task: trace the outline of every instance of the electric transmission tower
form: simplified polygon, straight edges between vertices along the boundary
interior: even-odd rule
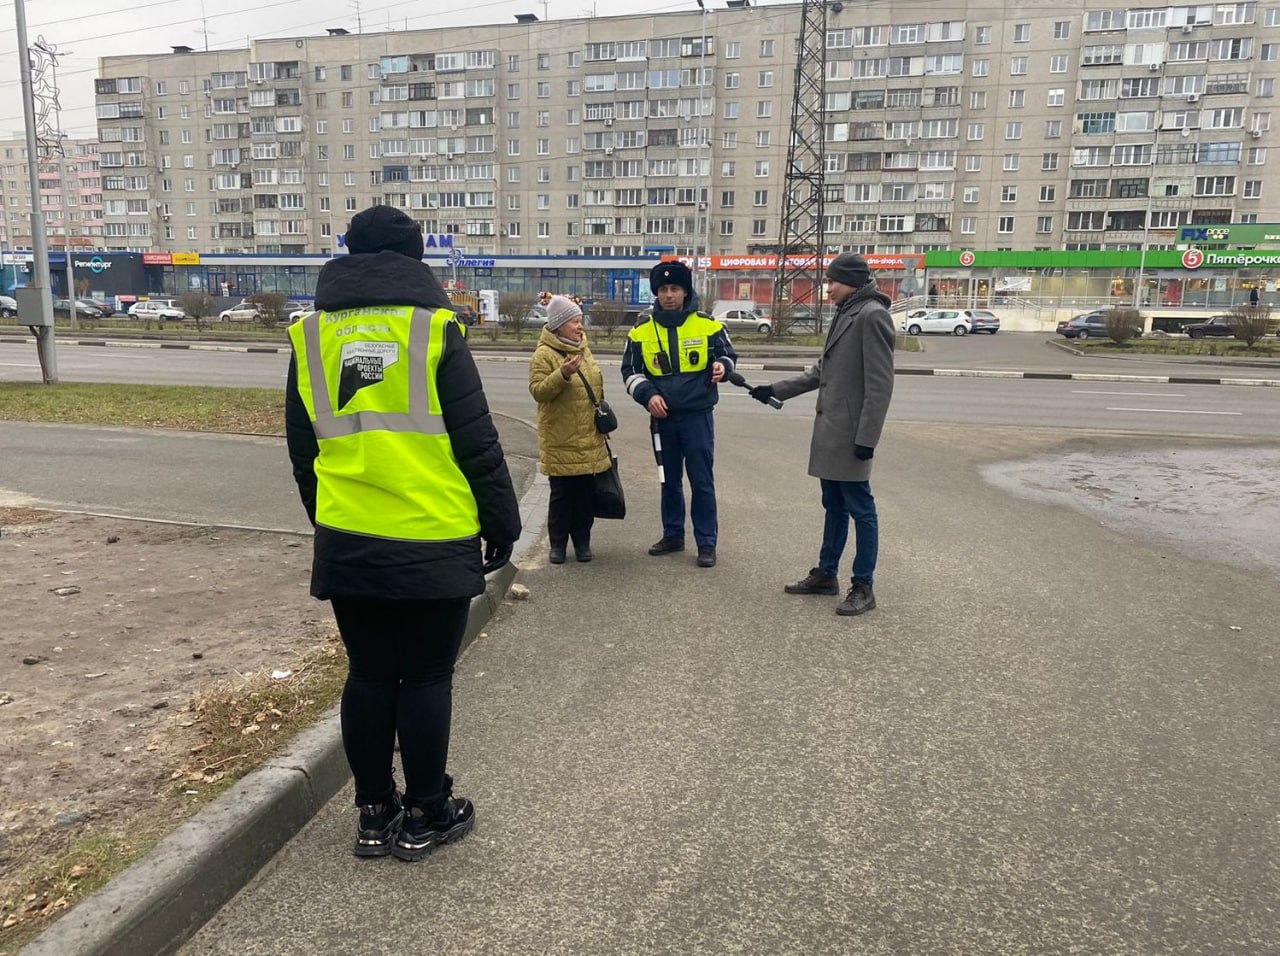
[[[820,293],[823,281],[825,173],[824,118],[826,74],[826,37],[828,0],[803,0],[801,29],[798,38],[794,88],[773,299],[774,333],[783,331],[785,311],[791,306],[808,305],[817,319],[818,329],[822,327]],[[812,277],[809,286],[797,281],[806,276]],[[843,5],[832,2],[831,8],[838,13]]]

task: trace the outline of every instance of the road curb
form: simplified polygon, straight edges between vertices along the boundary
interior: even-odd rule
[[[311,727],[299,735],[288,750],[256,769],[195,815],[109,884],[81,902],[22,950],[20,956],[132,956],[173,952],[235,895],[351,778],[341,743],[339,709],[336,705]],[[485,591],[473,599],[462,649],[471,645],[503,600],[523,561],[542,536],[549,497],[549,481],[537,473],[520,502],[524,530],[514,549],[511,563],[489,577]]]

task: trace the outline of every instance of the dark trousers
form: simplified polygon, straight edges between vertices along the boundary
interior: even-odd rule
[[[576,548],[589,546],[591,533],[594,522],[592,499],[595,480],[593,475],[576,475],[572,476],[549,476],[550,494],[548,517],[548,529],[550,546],[564,548],[571,538]]]
[[[819,558],[819,568],[827,575],[838,576],[839,562],[847,541],[850,518],[854,522],[856,552],[852,569],[852,580],[872,586],[878,555],[878,516],[869,481],[841,481],[820,479],[822,502],[825,512],[823,540]]]
[[[344,749],[355,780],[357,805],[379,803],[388,798],[394,786],[392,774],[395,743],[398,735],[405,782],[405,802],[434,812],[442,798],[450,732],[453,670],[469,615],[469,599],[389,601],[391,600],[333,599],[334,614],[349,658],[349,672],[341,700],[341,726]]]
[[[676,415],[665,419],[654,419],[660,440],[664,479],[661,491],[661,511],[663,526],[663,537],[684,539],[685,533],[685,505],[682,474],[687,472],[691,489],[690,510],[696,544],[700,547],[717,547],[718,523],[713,468],[715,439],[713,411]]]

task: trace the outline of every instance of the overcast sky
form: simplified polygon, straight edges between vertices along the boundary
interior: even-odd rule
[[[247,38],[322,35],[326,27],[344,27],[356,33],[358,5],[364,32],[489,23],[512,23],[515,13],[535,13],[541,19],[570,19],[594,14],[601,16],[697,9],[696,0],[547,0],[480,0],[262,0],[203,0],[210,49],[244,48]],[[29,41],[34,44],[41,35],[61,53],[58,73],[64,128],[78,137],[96,133],[93,88],[98,56],[166,53],[173,44],[205,49],[202,0],[26,0]],[[0,137],[23,130],[14,3],[0,1]],[[722,0],[714,0],[714,7],[724,7]]]

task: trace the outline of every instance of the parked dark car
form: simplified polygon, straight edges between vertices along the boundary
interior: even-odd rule
[[[1058,323],[1056,332],[1066,338],[1085,340],[1092,337],[1101,338],[1109,337],[1106,318],[1108,310],[1095,310],[1090,312],[1079,314],[1065,321]],[[1144,333],[1141,324],[1133,327],[1133,337],[1140,337]]]
[[[1210,317],[1207,321],[1190,324],[1184,327],[1184,331],[1193,339],[1200,339],[1208,337],[1234,337],[1235,331],[1230,315],[1223,314]]]
[[[104,317],[110,317],[116,315],[116,309],[109,303],[101,299],[95,298],[90,298],[86,300],[82,300],[98,308]]]
[[[103,317],[102,311],[94,305],[83,300],[77,300],[75,304],[76,315],[81,318],[99,318]],[[65,298],[53,299],[53,311],[55,315],[70,316],[70,301]]]

